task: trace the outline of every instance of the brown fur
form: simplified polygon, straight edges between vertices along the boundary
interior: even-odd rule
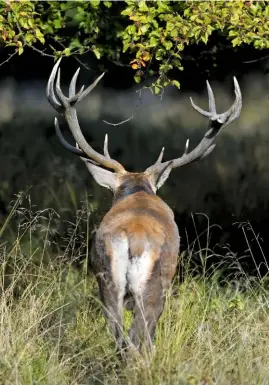
[[[150,245],[150,264],[148,268],[146,284],[141,295],[129,292],[127,284],[125,295],[128,300],[128,308],[134,310],[134,321],[129,333],[131,341],[138,348],[142,341],[146,341],[148,345],[152,345],[152,340],[157,321],[162,312],[164,303],[164,295],[174,276],[176,269],[179,250],[179,236],[177,227],[174,221],[174,214],[167,204],[153,192],[148,176],[143,174],[128,174],[119,180],[119,187],[116,192],[113,206],[105,216],[97,231],[92,253],[92,263],[95,274],[99,277],[98,281],[101,297],[105,308],[110,309],[104,313],[120,348],[122,341],[122,320],[123,298],[119,298],[119,287],[117,287],[117,271],[114,267],[114,259],[113,240],[128,239],[128,260],[142,255],[145,250],[146,245]]]

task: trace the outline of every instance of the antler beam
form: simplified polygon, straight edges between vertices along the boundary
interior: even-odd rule
[[[104,150],[104,155],[97,152],[88,144],[83,135],[78,120],[75,105],[84,99],[95,87],[105,74],[103,72],[91,85],[84,90],[84,85],[76,94],[76,84],[80,68],[77,69],[70,83],[69,90],[69,97],[66,97],[63,93],[60,86],[60,69],[59,67],[61,59],[59,59],[54,66],[48,81],[46,92],[48,100],[54,109],[63,115],[78,146],[77,148],[69,144],[64,138],[60,130],[57,118],[55,118],[55,127],[57,135],[65,148],[79,156],[86,158],[99,165],[113,170],[120,173],[126,172],[124,168],[120,163],[110,158],[107,147],[107,135],[105,139]]]

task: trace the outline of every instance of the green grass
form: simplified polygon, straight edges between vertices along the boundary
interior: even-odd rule
[[[87,260],[88,250],[82,240],[86,238],[81,230],[81,223],[86,233],[89,223],[90,211],[81,210],[64,241],[65,249],[61,252],[52,241],[55,232],[53,219],[58,217],[52,210],[36,211],[32,208],[23,209],[20,195],[9,216],[0,230],[1,237],[0,246],[1,261],[0,274],[1,279],[0,318],[0,384],[7,385],[87,385],[94,384],[149,385],[218,385],[237,384],[256,385],[269,384],[268,346],[269,336],[269,319],[267,281],[261,278],[253,279],[247,277],[238,262],[233,259],[225,261],[234,264],[238,279],[221,281],[221,267],[208,271],[204,262],[202,274],[197,275],[190,267],[190,259],[198,257],[204,261],[211,256],[209,250],[201,250],[195,253],[191,247],[182,256],[180,276],[185,276],[182,284],[176,276],[173,286],[167,296],[165,310],[158,325],[153,355],[135,356],[126,362],[119,362],[116,356],[114,343],[103,319],[94,277],[87,273],[86,262],[78,271],[71,262],[84,252]],[[10,222],[14,219],[17,224],[17,232],[12,231]],[[126,313],[125,322],[130,324],[130,314]]]

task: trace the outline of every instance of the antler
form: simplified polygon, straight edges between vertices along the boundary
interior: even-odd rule
[[[64,147],[75,154],[88,159],[93,163],[113,170],[116,172],[125,172],[124,167],[116,161],[110,158],[108,151],[108,139],[106,134],[104,145],[104,155],[98,153],[88,144],[84,137],[80,128],[75,107],[75,105],[85,98],[95,87],[104,75],[104,73],[99,76],[89,87],[84,90],[84,85],[76,94],[76,83],[80,68],[77,69],[70,83],[69,90],[69,97],[66,97],[63,93],[60,86],[60,68],[59,68],[61,57],[53,67],[51,74],[49,78],[46,91],[48,100],[54,109],[65,117],[67,123],[78,146],[76,147],[69,144],[64,138],[62,134],[58,123],[58,119],[56,117],[54,122],[57,135]]]
[[[192,107],[202,115],[209,118],[209,129],[197,147],[188,153],[189,139],[187,140],[184,153],[181,157],[173,160],[162,163],[162,159],[164,148],[162,150],[156,163],[149,167],[146,171],[150,173],[161,171],[167,167],[167,165],[172,163],[172,168],[177,168],[205,157],[211,153],[215,147],[216,143],[215,142],[217,136],[222,128],[226,126],[239,117],[242,106],[242,97],[239,85],[236,78],[234,76],[234,89],[236,97],[233,104],[229,110],[221,114],[217,114],[214,95],[212,90],[208,81],[207,82],[207,87],[209,99],[209,110],[208,112],[195,105],[191,97],[190,99]]]

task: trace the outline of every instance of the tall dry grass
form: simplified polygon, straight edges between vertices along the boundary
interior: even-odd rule
[[[119,361],[115,353],[115,347],[102,315],[95,281],[87,267],[88,250],[86,234],[91,218],[92,208],[88,202],[78,212],[74,223],[70,223],[69,231],[62,243],[65,247],[60,250],[54,242],[55,222],[59,220],[57,213],[49,209],[40,211],[31,205],[31,200],[19,195],[11,208],[10,213],[0,230],[1,275],[0,322],[0,385],[66,385],[114,384],[147,385],[225,385],[230,384],[243,385],[264,385],[269,383],[268,349],[269,331],[268,292],[266,277],[251,278],[244,271],[243,267],[232,252],[223,255],[223,260],[213,267],[207,264],[214,253],[208,247],[199,247],[199,236],[181,255],[180,270],[168,295],[164,312],[158,325],[153,355],[135,356],[127,362]],[[85,261],[79,270],[73,263],[83,254]],[[233,275],[229,278],[222,272],[227,266],[232,267]],[[194,270],[192,260],[199,261],[202,268]],[[131,315],[126,311],[125,318],[126,326],[131,320]],[[15,233],[13,221],[17,224]],[[207,230],[210,239],[210,225]]]

